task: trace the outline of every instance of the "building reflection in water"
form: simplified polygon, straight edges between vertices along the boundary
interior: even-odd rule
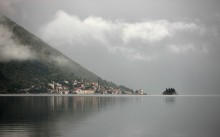
[[[97,96],[22,96],[16,97],[0,97],[0,132],[0,136],[5,136],[7,135],[12,136],[11,132],[9,133],[9,129],[21,129],[25,132],[16,132],[18,136],[26,134],[30,134],[34,137],[43,136],[59,136],[59,130],[57,124],[60,120],[63,122],[69,122],[75,126],[79,126],[80,121],[103,110],[107,109],[111,110],[113,107],[120,106],[125,104],[133,98],[129,99],[122,97],[113,97],[107,96],[109,97]],[[9,126],[5,125],[11,125]]]
[[[17,119],[19,116],[19,119],[28,120],[35,118],[39,116],[43,116],[46,117],[52,113],[54,113],[68,111],[71,113],[81,113],[85,111],[91,111],[99,109],[107,108],[111,108],[117,104],[121,105],[130,100],[123,97],[115,97],[87,96],[23,96],[21,97],[0,97],[0,110],[1,114],[0,116],[0,120],[7,122],[12,120],[13,119]]]

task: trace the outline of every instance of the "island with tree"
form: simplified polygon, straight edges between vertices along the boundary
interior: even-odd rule
[[[161,94],[166,95],[177,95],[177,93],[175,89],[173,88],[166,88],[166,90]]]

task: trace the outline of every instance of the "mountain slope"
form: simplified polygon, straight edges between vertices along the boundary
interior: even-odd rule
[[[70,59],[57,50],[51,47],[43,41],[34,35],[30,33],[20,26],[11,20],[4,16],[0,15],[0,62],[0,91],[4,91],[15,92],[20,89],[28,88],[34,85],[42,85],[49,82],[54,81],[70,80],[79,79],[83,79],[102,82],[102,84],[117,86],[104,80],[103,80],[96,75]]]

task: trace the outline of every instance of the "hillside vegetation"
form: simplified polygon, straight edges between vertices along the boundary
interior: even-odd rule
[[[0,44],[2,52],[0,54],[4,54],[3,50],[12,45],[5,45],[9,39],[11,42],[15,44],[15,48],[18,44],[20,48],[24,48],[31,52],[31,58],[20,59],[12,58],[13,56],[9,54],[11,58],[7,60],[7,56],[1,55],[0,56],[3,59],[0,59],[0,91],[9,92],[16,92],[22,89],[28,88],[35,85],[45,85],[50,82],[53,81],[59,82],[60,81],[66,80],[70,81],[75,79],[80,80],[95,81],[100,83],[104,86],[110,86],[128,90],[129,89],[123,86],[118,86],[111,82],[106,81],[102,79],[79,64],[70,59],[57,50],[53,48],[39,38],[29,32],[22,27],[18,25],[14,22],[6,17],[0,14],[0,27],[5,30],[5,28],[10,35],[4,39],[4,33],[0,35],[3,35],[3,40]],[[11,54],[13,54],[13,49],[11,49]]]

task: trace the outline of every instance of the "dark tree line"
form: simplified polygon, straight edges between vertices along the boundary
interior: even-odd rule
[[[176,95],[177,93],[175,89],[173,88],[166,88],[166,89],[163,93],[163,95]]]

